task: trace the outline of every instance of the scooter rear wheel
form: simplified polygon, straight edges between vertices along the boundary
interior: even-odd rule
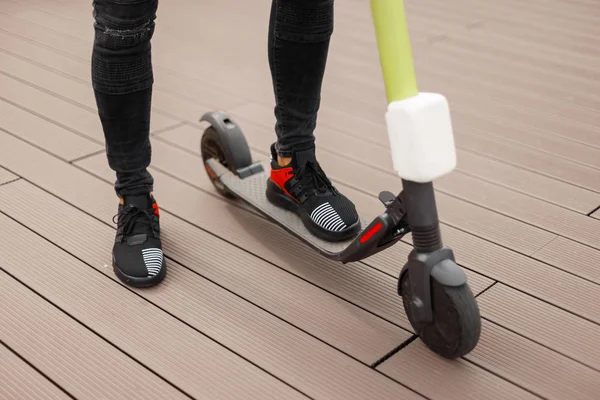
[[[457,287],[444,286],[431,276],[431,300],[433,319],[432,323],[420,323],[415,320],[411,305],[414,299],[411,292],[409,273],[404,273],[401,279],[402,294],[405,311],[412,326],[418,336],[432,351],[445,358],[453,359],[464,356],[474,349],[479,340],[481,329],[481,322],[479,310],[476,300],[467,283]]]
[[[219,193],[228,198],[234,199],[237,197],[222,184],[218,177],[206,166],[206,161],[210,159],[214,159],[235,174],[238,169],[246,167],[252,164],[252,160],[249,147],[243,137],[238,137],[239,135],[232,135],[227,132],[223,132],[210,125],[204,132],[201,139],[200,148],[206,171],[211,181]]]

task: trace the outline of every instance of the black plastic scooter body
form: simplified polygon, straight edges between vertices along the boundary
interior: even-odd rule
[[[370,222],[363,221],[363,230],[353,239],[337,243],[326,242],[315,237],[303,225],[300,219],[293,213],[270,204],[265,195],[269,167],[262,163],[252,163],[249,148],[241,130],[223,111],[205,113],[200,120],[209,122],[221,138],[221,147],[230,163],[229,169],[213,158],[205,159],[205,167],[212,180],[217,180],[237,197],[259,211],[266,217],[296,237],[327,258],[344,263],[360,261],[386,249],[395,244],[415,227],[420,229],[419,235],[423,234],[421,228],[433,226],[432,235],[428,233],[426,243],[436,243],[433,247],[421,246],[422,239],[415,243],[415,249],[411,252],[398,280],[398,292],[401,296],[401,283],[404,274],[409,273],[412,297],[411,306],[415,312],[415,323],[431,323],[433,319],[431,292],[431,277],[443,285],[457,287],[466,284],[467,277],[460,267],[456,264],[452,250],[441,246],[441,239],[436,241],[437,221],[437,212],[431,184],[421,184],[403,181],[404,191],[397,196],[386,191],[380,193],[379,198],[385,207],[384,211]]]

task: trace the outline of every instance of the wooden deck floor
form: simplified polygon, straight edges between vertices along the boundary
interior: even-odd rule
[[[600,73],[600,10],[596,0],[509,0],[501,2],[427,0],[406,2],[420,90],[445,93],[452,107],[459,160],[457,171],[435,183],[445,242],[453,248],[477,295],[483,319],[482,341],[471,354],[457,361],[440,360],[415,339],[396,292],[397,276],[410,249],[410,240],[363,262],[343,266],[320,258],[259,216],[218,196],[202,170],[198,147],[202,127],[196,121],[209,108],[225,108],[242,125],[256,157],[264,157],[273,138],[272,93],[265,46],[270,0],[161,1],[154,44],[156,79],[152,126],[156,195],[163,211],[162,225],[170,272],[161,286],[138,291],[119,284],[109,267],[116,201],[90,82],[92,30],[91,2],[68,0],[0,0],[0,399],[345,399],[545,399],[570,400],[600,398]],[[368,217],[379,211],[377,192],[401,187],[392,170],[383,118],[386,105],[368,0],[336,0],[336,30],[332,42],[317,135],[319,157],[327,172]]]

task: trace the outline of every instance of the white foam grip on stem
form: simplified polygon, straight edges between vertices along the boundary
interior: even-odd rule
[[[403,179],[421,183],[430,182],[451,172],[456,166],[456,155],[450,111],[446,98],[442,95],[434,93],[419,93],[418,95],[404,100],[391,102],[386,113],[386,120],[392,155],[393,167],[396,172]]]

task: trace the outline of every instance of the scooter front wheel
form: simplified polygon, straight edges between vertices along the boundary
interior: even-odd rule
[[[474,349],[479,340],[481,329],[481,322],[479,310],[476,300],[467,283],[456,287],[445,286],[439,282],[432,276],[430,277],[431,287],[431,303],[433,315],[433,321],[426,323],[417,322],[414,316],[411,305],[414,300],[411,290],[409,273],[404,273],[401,278],[402,297],[406,314],[417,335],[432,351],[445,358],[453,359],[464,356]]]

